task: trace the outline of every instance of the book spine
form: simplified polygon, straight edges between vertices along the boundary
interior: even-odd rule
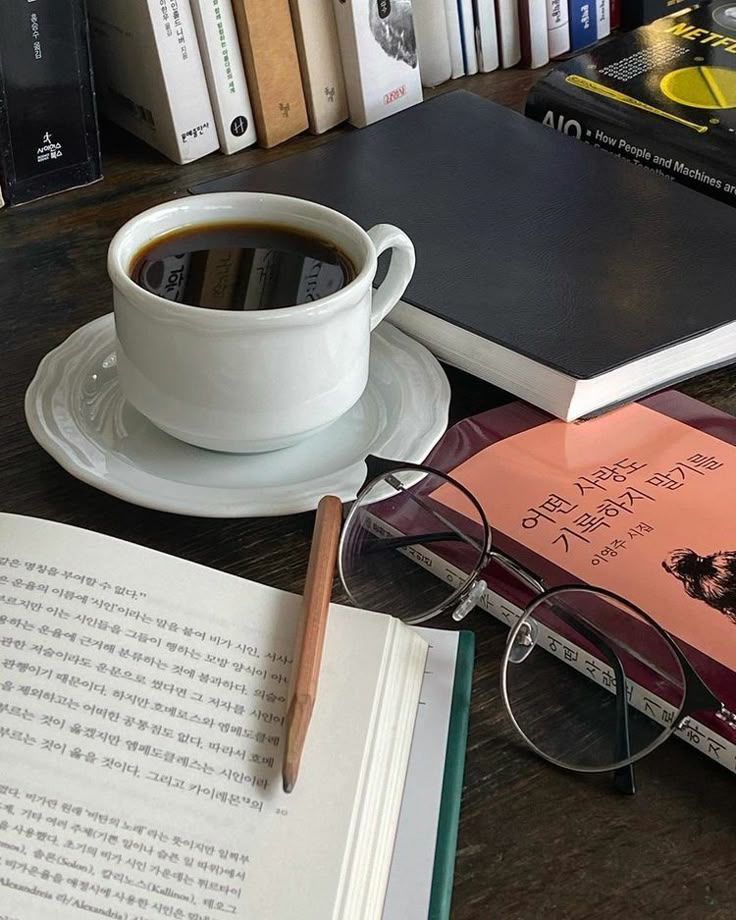
[[[451,74],[453,79],[461,77],[465,75],[464,64],[462,50],[462,42],[460,26],[459,12],[457,4],[457,0],[444,0],[452,69]]]
[[[531,90],[524,110],[527,116],[569,136],[590,144],[728,204],[736,205],[736,180],[727,168],[720,167],[686,148],[675,148],[654,135],[646,136],[619,122],[616,117],[617,108],[609,108],[610,118],[588,114],[558,90],[541,81]]]
[[[217,149],[218,143],[216,126],[197,40],[189,0],[89,0],[94,56],[102,109],[109,118],[180,164],[195,160]]]
[[[174,135],[171,139],[176,149],[175,161],[183,164],[200,158],[218,148],[217,131],[189,0],[148,0],[148,8],[163,75]],[[145,60],[139,59],[136,63],[138,67],[145,67]]]
[[[388,0],[333,0],[337,25],[351,121],[357,127],[363,127],[422,101],[422,91],[411,5]]]
[[[612,31],[621,28],[621,7],[622,5],[621,0],[610,0],[610,27]]]
[[[335,15],[348,103],[350,122],[357,127],[363,127],[369,123],[366,102],[366,91],[364,85],[358,46],[358,38],[355,19],[351,8],[340,0],[333,0],[333,8]]]
[[[475,38],[475,26],[472,0],[457,0],[460,24],[464,65],[466,75],[473,75],[478,73],[478,61]]]
[[[570,51],[576,51],[581,50],[596,41],[597,33],[597,20],[594,0],[569,0]]]
[[[500,64],[503,69],[511,68],[519,63],[521,59],[519,7],[515,0],[496,0],[497,21],[499,37]]]
[[[545,627],[538,621],[539,641],[544,641],[544,647],[548,652],[600,685],[610,688],[611,684],[603,676],[610,671],[607,664],[564,637]],[[736,775],[736,744],[701,721],[689,716],[673,733]],[[489,567],[482,573],[484,587],[475,605],[490,614],[510,629],[524,612],[501,579],[494,578]],[[468,574],[423,544],[421,552],[406,554],[416,563],[457,590],[467,583]],[[629,704],[643,712],[651,713],[647,706],[647,699],[651,699],[653,692],[627,679],[627,684],[631,689]],[[400,531],[383,520],[367,518],[372,530],[379,536],[398,536]],[[661,699],[663,712],[668,705]]]
[[[596,38],[601,39],[607,37],[611,33],[610,10],[610,0],[596,0]]]
[[[519,8],[522,61],[530,68],[535,69],[545,65],[549,62],[548,26],[547,17],[547,0],[520,0]]]
[[[570,45],[569,17],[567,0],[547,0],[547,22],[549,53],[549,58],[555,58],[569,50]]]
[[[493,0],[474,0],[474,11],[476,23],[479,71],[483,73],[491,72],[498,68],[500,62],[497,24],[495,6]]]
[[[345,121],[348,116],[348,106],[334,12],[332,0],[291,0],[291,11],[308,114],[310,132],[320,134]]]
[[[289,0],[233,0],[233,4],[248,85],[251,95],[259,143],[265,147],[274,147],[308,128],[308,119],[300,71],[295,37],[289,7]]]
[[[450,79],[452,75],[452,66],[444,0],[413,0],[412,5],[422,86],[433,87]]]
[[[231,0],[191,0],[191,7],[222,153],[231,154],[250,146],[256,142],[256,132]]]
[[[7,204],[15,205],[92,182],[102,176],[86,12],[83,0],[35,0],[31,5],[25,0],[4,0],[0,5],[0,172]]]

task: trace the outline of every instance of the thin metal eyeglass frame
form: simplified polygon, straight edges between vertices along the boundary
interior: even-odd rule
[[[444,601],[422,615],[405,619],[410,624],[425,622],[454,607],[453,620],[463,620],[474,604],[464,610],[464,603],[482,581],[480,574],[489,563],[495,562],[520,581],[534,595],[509,633],[502,662],[502,697],[512,723],[530,747],[544,759],[560,767],[586,773],[613,772],[615,785],[621,792],[632,794],[636,791],[633,764],[657,748],[696,711],[712,710],[726,721],[733,722],[734,716],[702,680],[670,635],[650,616],[629,601],[606,589],[581,583],[548,587],[540,576],[499,550],[492,548],[492,529],[478,500],[465,486],[444,472],[421,464],[398,464],[373,458],[372,467],[383,466],[383,471],[372,477],[361,489],[345,519],[338,552],[338,569],[343,588],[356,604],[344,575],[343,554],[350,525],[361,506],[359,501],[381,481],[411,498],[424,510],[448,527],[448,531],[384,538],[373,548],[385,550],[458,539],[479,549],[479,560],[464,583]],[[506,679],[507,668],[514,641],[539,606],[565,591],[576,591],[601,596],[630,609],[652,627],[669,646],[681,669],[684,688],[683,700],[673,721],[652,743],[641,751],[631,756],[628,723],[628,702],[626,698],[626,676],[620,659],[603,633],[576,613],[556,604],[553,611],[576,629],[605,653],[615,677],[616,697],[616,749],[623,754],[618,764],[605,767],[572,767],[548,755],[528,738],[515,717],[508,698]],[[460,530],[421,497],[415,494],[395,477],[402,471],[417,472],[425,476],[432,475],[458,489],[471,503],[477,512],[483,531],[482,545]]]

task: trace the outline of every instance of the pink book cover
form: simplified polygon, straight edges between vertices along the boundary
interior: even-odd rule
[[[597,418],[567,424],[525,403],[514,402],[463,420],[448,431],[424,463],[451,474],[476,496],[489,519],[495,546],[539,575],[548,586],[583,582],[607,588],[641,607],[673,636],[693,667],[730,711],[736,710],[736,531],[733,519],[736,494],[736,418],[675,391],[666,391]],[[736,773],[736,728],[713,713],[698,713],[678,734],[712,758]],[[531,598],[502,570],[492,563],[484,574],[489,588],[519,607]],[[462,558],[444,550],[442,558],[462,569]]]

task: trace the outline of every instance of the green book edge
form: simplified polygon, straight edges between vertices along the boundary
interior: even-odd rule
[[[475,637],[473,632],[464,629],[459,635],[442,791],[428,920],[449,920],[453,888],[453,882],[468,730],[468,726],[475,648]]]

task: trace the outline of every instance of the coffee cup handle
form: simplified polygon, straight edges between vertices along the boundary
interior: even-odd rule
[[[401,229],[389,224],[379,224],[367,231],[378,257],[389,248],[394,250],[386,277],[378,287],[373,290],[370,323],[370,329],[373,330],[398,302],[406,289],[413,274],[416,259],[414,247],[408,236]]]

